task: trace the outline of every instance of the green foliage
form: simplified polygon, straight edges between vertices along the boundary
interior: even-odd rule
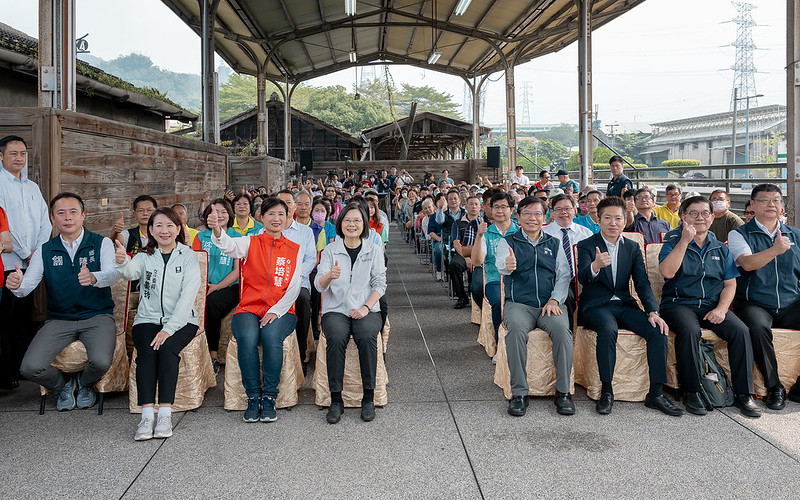
[[[543,141],[549,139],[553,140],[560,143],[568,148],[573,147],[578,145],[578,129],[573,125],[563,123],[555,127],[554,127],[547,131],[536,133],[536,137]],[[564,155],[565,158],[568,155]]]
[[[427,111],[436,113],[458,119],[461,118],[459,112],[460,106],[453,101],[453,96],[445,92],[441,92],[430,86],[415,86],[408,84],[402,84],[401,89],[393,98],[401,117],[409,114],[412,102],[417,102],[417,112],[423,112]]]
[[[608,170],[610,164],[606,163],[593,163],[592,167],[594,168],[592,169],[604,170]],[[647,164],[637,163],[636,163],[632,163],[633,166],[637,169],[649,168]],[[625,167],[630,168],[630,165],[625,164]]]
[[[251,109],[257,105],[257,81],[255,77],[248,75],[243,75],[236,73],[231,73],[226,82],[220,85],[218,96],[219,96],[219,116],[220,122],[224,122],[229,119],[241,113]],[[276,90],[272,83],[267,82],[266,94],[268,99],[272,92]]]
[[[538,144],[538,154],[541,156],[545,156],[557,160],[565,159],[569,157],[569,149],[561,143],[553,139],[542,139]]]
[[[388,109],[380,103],[372,99],[361,98],[357,100],[342,86],[315,87],[307,86],[297,88],[293,102],[296,108],[308,113],[325,122],[355,135],[362,130],[391,121],[391,117]]]
[[[667,160],[662,162],[662,167],[671,167],[692,166],[696,166],[701,165],[701,161],[694,159],[675,159],[671,160]]]
[[[644,149],[651,136],[645,134],[627,133],[625,134],[620,134],[615,136],[614,141],[614,147],[622,156],[636,158]]]
[[[778,162],[778,144],[784,140],[784,134],[772,134],[774,135],[761,140],[762,148],[761,147],[762,152],[756,161],[763,163],[774,163]]]

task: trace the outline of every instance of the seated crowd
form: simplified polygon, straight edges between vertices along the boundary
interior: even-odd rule
[[[229,313],[247,405],[244,422],[274,422],[285,340],[294,332],[305,372],[308,335],[325,335],[327,376],[332,400],[325,420],[335,425],[345,414],[342,396],[346,347],[351,336],[358,350],[363,390],[360,419],[374,420],[378,336],[386,322],[386,253],[391,219],[396,219],[406,239],[417,248],[429,248],[434,278],[451,283],[456,309],[488,301],[496,339],[501,323],[507,329],[506,348],[512,395],[507,412],[521,417],[528,407],[526,370],[528,333],[539,327],[552,339],[556,378],[555,407],[561,415],[576,413],[570,390],[575,322],[596,332],[601,395],[596,412],[611,414],[617,335],[622,327],[646,339],[650,386],[645,405],[676,417],[684,412],[661,391],[667,380],[667,332],[675,332],[678,369],[686,411],[705,414],[698,372],[700,328],[709,328],[728,343],[736,405],[745,416],[756,417],[762,412],[753,400],[753,365],[759,367],[767,386],[766,406],[779,411],[787,398],[800,402],[800,383],[787,393],[780,381],[771,329],[800,325],[800,230],[783,224],[783,199],[779,187],[768,183],[753,187],[747,223],[731,212],[728,193],[716,189],[709,198],[692,194],[683,201],[679,185],[666,186],[666,204],[655,207],[655,193],[645,186],[636,190],[622,172],[622,159],[611,157],[612,177],[605,196],[591,185],[582,188],[561,169],[557,187],[543,171],[532,184],[521,168],[506,182],[455,182],[446,169],[438,179],[427,173],[419,184],[407,171],[360,172],[290,181],[285,189],[243,188],[238,194],[227,188],[219,198],[204,197],[198,208],[181,204],[161,208],[154,197],[144,194],[132,201],[133,227],[127,227],[124,212],[114,219],[107,237],[84,228],[86,209],[78,193],[58,193],[48,204],[25,172],[27,146],[21,137],[0,138],[0,254],[4,268],[0,301],[0,389],[15,389],[20,376],[56,393],[59,412],[95,405],[95,384],[110,368],[117,338],[110,287],[119,278],[129,281],[139,298],[131,333],[136,352],[135,377],[142,414],[134,439],[169,438],[181,352],[199,332],[202,317],[212,366],[216,372],[226,360],[218,358],[223,320]],[[665,242],[658,259],[665,282],[660,304],[653,294],[639,245],[624,236],[626,230],[643,233],[645,242]],[[78,375],[62,373],[51,362],[75,339],[84,343],[88,362]],[[32,321],[33,292],[42,282],[46,291],[48,317],[43,326]],[[195,310],[195,299],[203,282],[197,252],[208,253],[205,311]],[[631,295],[632,282],[641,304]]]

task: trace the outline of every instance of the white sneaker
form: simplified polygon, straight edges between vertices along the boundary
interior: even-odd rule
[[[495,364],[497,363],[497,354],[495,354],[492,358],[492,363]]]
[[[172,436],[172,430],[171,415],[166,415],[162,416],[158,416],[158,420],[154,431],[153,438],[168,438]]]
[[[153,439],[154,419],[148,417],[141,420],[136,430],[134,438],[135,441],[141,441]]]
[[[442,272],[436,272],[435,274],[437,282],[438,281],[442,281],[443,277],[442,276]]]

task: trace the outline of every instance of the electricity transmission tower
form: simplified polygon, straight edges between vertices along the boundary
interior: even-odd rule
[[[730,21],[737,23],[737,37],[732,46],[736,48],[735,64],[730,68],[735,71],[731,96],[730,110],[734,109],[734,94],[738,93],[739,98],[757,95],[755,80],[756,70],[753,61],[753,52],[756,47],[752,38],[752,27],[756,25],[750,12],[757,7],[749,3],[735,1],[731,3],[736,7],[738,15]],[[752,98],[754,107],[758,105],[757,98]]]
[[[531,121],[530,122],[531,113],[530,115],[531,98],[533,91],[533,87],[532,82],[528,81],[524,81],[523,84],[522,107],[522,125],[530,125]]]

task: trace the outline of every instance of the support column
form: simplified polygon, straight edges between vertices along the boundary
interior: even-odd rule
[[[591,0],[576,0],[579,12],[579,37],[578,41],[579,61],[579,151],[581,182],[582,187],[592,183],[593,179],[592,165],[593,161],[593,136],[591,76],[591,65],[592,61],[591,52]]]
[[[268,112],[266,104],[266,76],[263,70],[260,70],[257,75],[257,153],[260,157],[268,155]]]
[[[220,0],[201,0],[201,22],[202,26],[201,39],[201,59],[202,103],[203,135],[203,141],[219,144],[218,115],[218,102],[216,90],[215,57],[214,31],[216,11]]]
[[[508,160],[507,173],[515,170],[517,161],[516,144],[515,98],[514,66],[509,62],[505,71],[506,95],[507,119],[507,140]]]
[[[284,103],[284,160],[287,162],[291,161],[291,98],[296,87],[297,83],[296,81],[290,88],[288,77],[288,75],[285,80],[286,88]]]
[[[796,122],[800,117],[800,5],[794,0],[787,0],[787,48],[786,52],[787,60],[787,82],[786,86],[787,98],[787,131],[786,135],[787,143],[787,208],[786,212],[790,225],[797,226],[800,220],[800,128]]]
[[[473,160],[479,159],[481,155],[480,134],[480,87],[484,80],[479,83],[477,78],[473,78],[473,84],[469,86],[472,97],[472,105],[473,109],[472,114],[472,121],[473,129],[472,134],[473,156]]]
[[[76,58],[75,35],[75,0],[39,0],[39,80],[38,99],[40,107],[51,107],[76,111]]]

